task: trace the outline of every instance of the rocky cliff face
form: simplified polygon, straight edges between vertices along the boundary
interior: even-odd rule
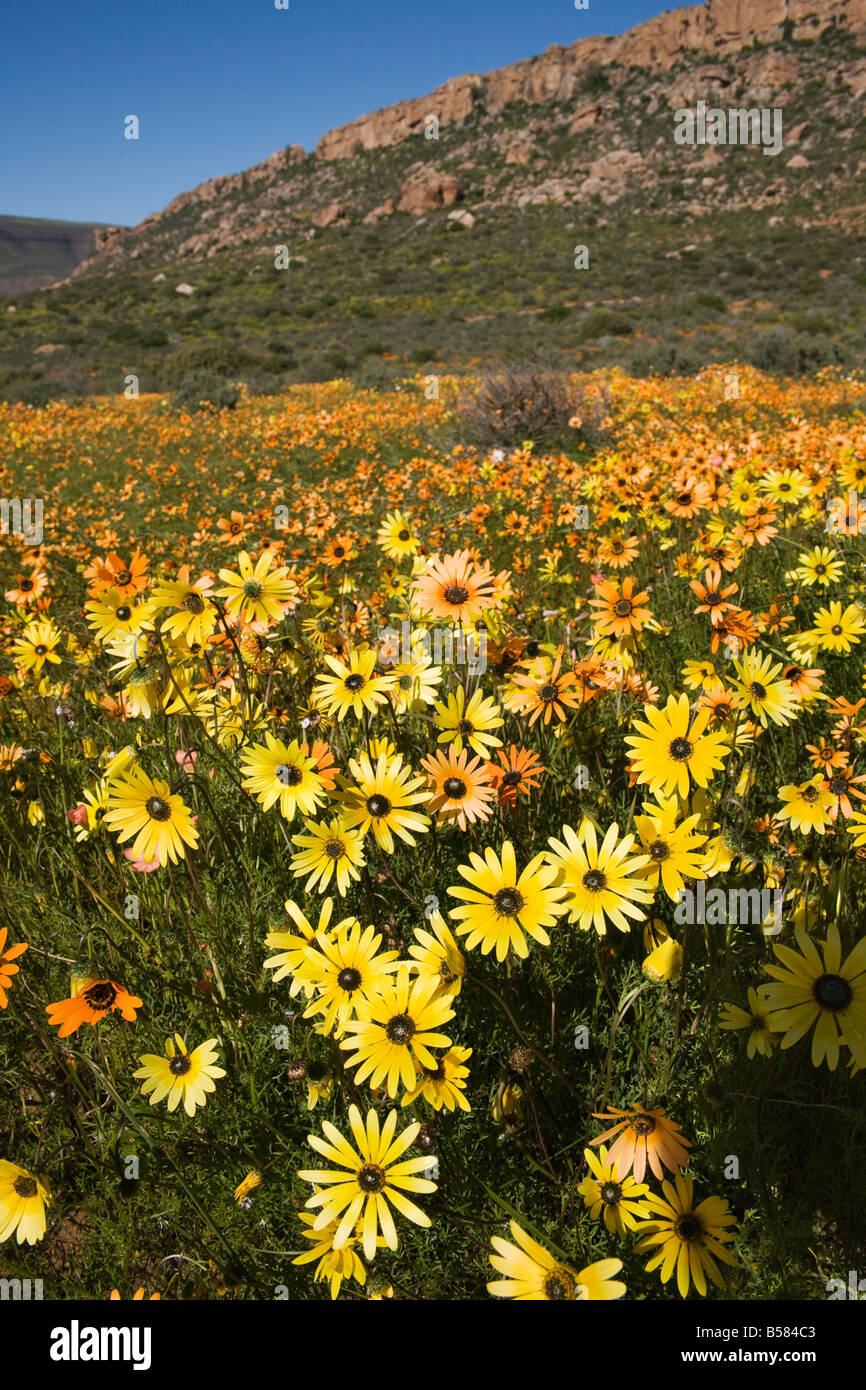
[[[668,70],[686,54],[699,52],[722,57],[740,50],[745,44],[776,42],[784,36],[806,39],[815,38],[828,24],[839,23],[850,31],[866,29],[866,0],[834,0],[816,5],[816,0],[708,0],[703,4],[664,13],[617,37],[591,37],[566,47],[553,46],[540,55],[484,74],[456,77],[426,96],[390,106],[326,133],[316,147],[316,155],[327,160],[346,158],[357,152],[394,144],[423,131],[428,117],[434,114],[442,127],[464,120],[479,103],[492,113],[517,100],[532,104],[571,99],[579,86],[582,74],[594,63]]]
[[[591,37],[485,74],[457,76],[429,95],[390,106],[325,134],[311,154],[294,144],[249,169],[209,179],[132,228],[100,229],[93,253],[70,277],[152,268],[193,281],[191,263],[228,257],[274,259],[274,248],[323,237],[354,235],[353,227],[431,218],[468,230],[493,210],[563,204],[617,206],[618,217],[648,208],[700,215],[724,208],[753,208],[803,195],[831,203],[866,172],[866,150],[858,132],[866,86],[866,0],[708,0],[702,5],[667,12],[618,37]],[[686,158],[673,145],[673,111],[700,101],[737,107],[784,107],[785,154],[745,164],[708,147]]]

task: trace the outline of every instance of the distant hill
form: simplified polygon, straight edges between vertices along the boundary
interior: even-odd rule
[[[103,224],[69,222],[0,215],[0,297],[7,298],[11,295],[45,287],[69,276],[76,267],[98,249],[98,233],[103,230]]]
[[[866,365],[866,0],[710,0],[665,13],[619,37],[590,37],[492,72],[454,77],[432,93],[388,107],[326,134],[311,153],[291,144],[246,171],[226,173],[183,193],[136,227],[96,231],[96,251],[47,293],[16,296],[14,312],[0,310],[0,399],[40,401],[90,392],[119,393],[132,373],[143,392],[170,390],[203,374],[268,391],[299,381],[349,375],[362,385],[541,353],[572,369],[616,363],[637,375],[692,371],[713,362],[746,361],[764,370],[797,373],[835,364],[860,372]],[[708,139],[705,118],[729,116],[724,140]],[[695,112],[694,140],[683,140],[682,112]]]

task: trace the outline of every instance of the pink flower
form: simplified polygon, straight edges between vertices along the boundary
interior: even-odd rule
[[[86,804],[80,803],[73,809],[66,812],[66,817],[73,824],[79,826],[87,826],[88,822],[88,814]]]
[[[175,754],[176,761],[183,772],[190,774],[195,771],[198,755],[197,751],[186,751],[178,749]]]
[[[127,848],[123,852],[133,871],[143,873],[151,873],[156,871],[161,867],[159,860],[148,861],[142,856],[134,857],[132,850]]]

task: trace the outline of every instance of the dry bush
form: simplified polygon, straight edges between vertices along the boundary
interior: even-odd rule
[[[597,383],[590,389],[565,372],[544,364],[507,364],[482,371],[478,385],[464,392],[457,405],[456,415],[465,431],[482,447],[513,448],[528,440],[549,448],[566,448],[582,441],[598,446],[604,437],[603,422],[608,414],[610,402],[608,388]],[[576,427],[569,422],[576,417],[581,421]]]

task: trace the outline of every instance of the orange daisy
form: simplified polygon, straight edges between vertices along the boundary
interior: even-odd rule
[[[28,949],[28,944],[23,942],[4,950],[8,932],[6,928],[0,928],[0,1008],[6,1008],[8,1003],[6,991],[11,985],[12,976],[19,972],[20,967],[11,963]]]
[[[357,547],[352,537],[347,534],[341,534],[334,537],[327,545],[321,557],[323,563],[330,568],[335,568],[346,564],[357,556]]]
[[[228,543],[236,543],[244,540],[251,525],[240,511],[232,511],[228,518],[222,517],[217,520],[217,527],[222,541]]]
[[[707,484],[703,482],[697,482],[694,477],[690,477],[682,484],[676,486],[677,490],[672,498],[665,502],[665,509],[674,516],[686,519],[690,519],[709,506],[710,500],[710,490]]]
[[[19,576],[10,590],[6,591],[5,596],[7,601],[21,607],[25,607],[36,602],[47,586],[47,578],[43,571],[34,570],[31,575]]]
[[[601,564],[618,569],[625,568],[636,559],[639,549],[639,539],[634,535],[624,538],[620,533],[601,539],[598,550],[598,560]]]
[[[111,980],[93,976],[73,977],[71,998],[46,1005],[50,1025],[59,1027],[58,1037],[64,1038],[73,1034],[85,1023],[93,1026],[104,1018],[109,1011],[118,1011],[126,1021],[135,1022],[137,1008],[142,1008],[143,1000],[128,993],[124,987]]]
[[[591,1146],[599,1145],[616,1135],[620,1136],[609,1150],[607,1161],[616,1166],[621,1180],[633,1169],[635,1181],[642,1183],[648,1162],[653,1173],[660,1181],[663,1177],[663,1166],[673,1173],[688,1165],[689,1155],[687,1151],[693,1145],[680,1133],[680,1127],[666,1116],[663,1108],[649,1109],[638,1104],[632,1104],[632,1113],[609,1106],[607,1112],[602,1114],[594,1113],[594,1118],[604,1119],[622,1117],[616,1124],[591,1141]]]
[[[711,565],[705,572],[704,583],[694,578],[690,583],[691,588],[700,601],[699,606],[694,609],[695,614],[709,613],[712,622],[715,626],[721,621],[725,611],[736,607],[726,601],[730,595],[736,593],[739,587],[735,582],[723,588],[721,583],[722,575],[720,567]]]
[[[126,598],[146,590],[149,580],[147,574],[148,559],[137,549],[128,564],[114,552],[110,552],[105,558],[97,557],[84,571],[84,578],[91,581],[89,592],[94,597],[108,588],[115,588]]]
[[[491,813],[490,803],[495,796],[488,769],[481,757],[477,756],[468,761],[470,750],[466,747],[457,755],[454,744],[449,744],[447,751],[441,749],[421,761],[421,765],[428,773],[428,788],[431,795],[425,809],[431,814],[436,814],[443,820],[455,820],[461,830],[465,830],[468,823],[487,820]]]
[[[834,796],[836,802],[826,811],[832,823],[837,820],[840,811],[845,819],[849,819],[856,813],[851,801],[852,796],[858,800],[866,800],[866,793],[859,790],[859,784],[866,782],[866,774],[854,776],[854,769],[848,766],[834,768],[822,786]]]
[[[805,744],[806,750],[810,755],[809,760],[813,767],[823,771],[828,771],[832,769],[845,767],[848,762],[848,756],[845,750],[836,748],[833,744],[823,743],[816,745]]]
[[[496,749],[496,755],[501,766],[491,761],[487,766],[492,786],[497,790],[500,805],[512,808],[516,805],[518,791],[529,797],[532,790],[540,785],[539,775],[546,770],[532,750],[520,748],[512,745],[507,755],[503,749]]]
[[[495,601],[494,580],[488,565],[477,565],[467,549],[442,557],[437,554],[427,560],[424,570],[413,580],[412,591],[419,608],[432,615],[456,623],[472,624],[486,610],[492,607]]]
[[[581,704],[580,693],[575,687],[575,680],[572,672],[560,673],[562,653],[560,649],[552,669],[548,670],[547,662],[541,657],[536,658],[528,674],[512,674],[512,682],[524,692],[516,696],[515,702],[521,714],[531,712],[529,721],[530,727],[541,717],[546,726],[553,717],[562,722],[566,719],[568,709],[575,709]]]
[[[623,578],[621,590],[611,581],[602,580],[597,583],[596,592],[602,597],[589,600],[591,606],[599,610],[595,621],[598,634],[618,638],[635,635],[652,616],[651,610],[640,606],[649,597],[648,592],[633,593],[636,581],[633,575]]]
[[[300,744],[300,751],[306,757],[312,758],[315,764],[314,770],[321,781],[324,789],[329,791],[334,789],[337,770],[337,765],[333,760],[330,746],[325,740],[317,739],[310,748],[306,742]]]

